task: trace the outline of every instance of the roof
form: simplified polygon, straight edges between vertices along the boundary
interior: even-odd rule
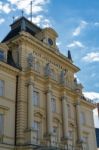
[[[34,36],[34,35],[42,30],[41,28],[40,28],[36,25],[24,17],[22,17],[18,19],[13,22],[14,23],[9,26],[11,26],[11,30],[10,31],[7,35],[2,41],[3,42],[5,42],[17,35],[20,33],[18,32],[25,31],[29,33]]]

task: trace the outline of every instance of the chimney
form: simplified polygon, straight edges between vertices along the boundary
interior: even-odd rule
[[[69,49],[68,52],[68,59],[72,62],[73,62],[72,59],[71,53]]]

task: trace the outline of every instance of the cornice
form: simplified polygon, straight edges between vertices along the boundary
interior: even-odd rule
[[[20,70],[13,67],[4,62],[0,61],[0,70],[5,71],[7,73],[15,75],[19,75],[18,74]]]
[[[57,60],[63,64],[65,64],[75,72],[78,72],[80,69],[78,67],[71,63],[71,61],[61,53],[60,52],[56,52],[52,47],[50,47],[47,45],[38,40],[36,37],[34,37],[28,33],[24,32],[21,32],[20,35],[17,36],[13,38],[7,42],[9,46],[11,42],[13,43],[17,43],[15,44],[22,42],[20,43],[24,42],[22,43],[26,42],[25,43],[27,42],[32,45],[34,45],[39,48],[44,52],[50,56],[55,58]]]

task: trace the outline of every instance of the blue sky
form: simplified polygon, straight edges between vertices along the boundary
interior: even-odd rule
[[[99,69],[98,71],[99,65],[99,41],[98,43],[99,35],[99,1],[97,0],[75,0],[77,1],[71,0],[32,0],[33,1],[33,22],[42,27],[50,26],[55,29],[58,33],[59,36],[57,40],[57,44],[61,52],[65,55],[67,55],[67,49],[71,50],[72,56],[74,62],[81,70],[77,75],[78,81],[82,83],[84,86],[84,94],[88,97],[96,101],[99,101]],[[28,18],[30,18],[30,0],[0,0],[0,39],[1,41],[6,34],[7,34],[10,29],[9,25],[13,22],[13,17],[17,18],[21,16],[22,15],[21,11],[23,10],[24,11],[24,15]]]

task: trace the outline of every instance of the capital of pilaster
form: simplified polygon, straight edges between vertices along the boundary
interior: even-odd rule
[[[34,80],[33,82],[30,78],[26,83],[26,86],[32,85],[34,88],[35,83],[34,85]]]

